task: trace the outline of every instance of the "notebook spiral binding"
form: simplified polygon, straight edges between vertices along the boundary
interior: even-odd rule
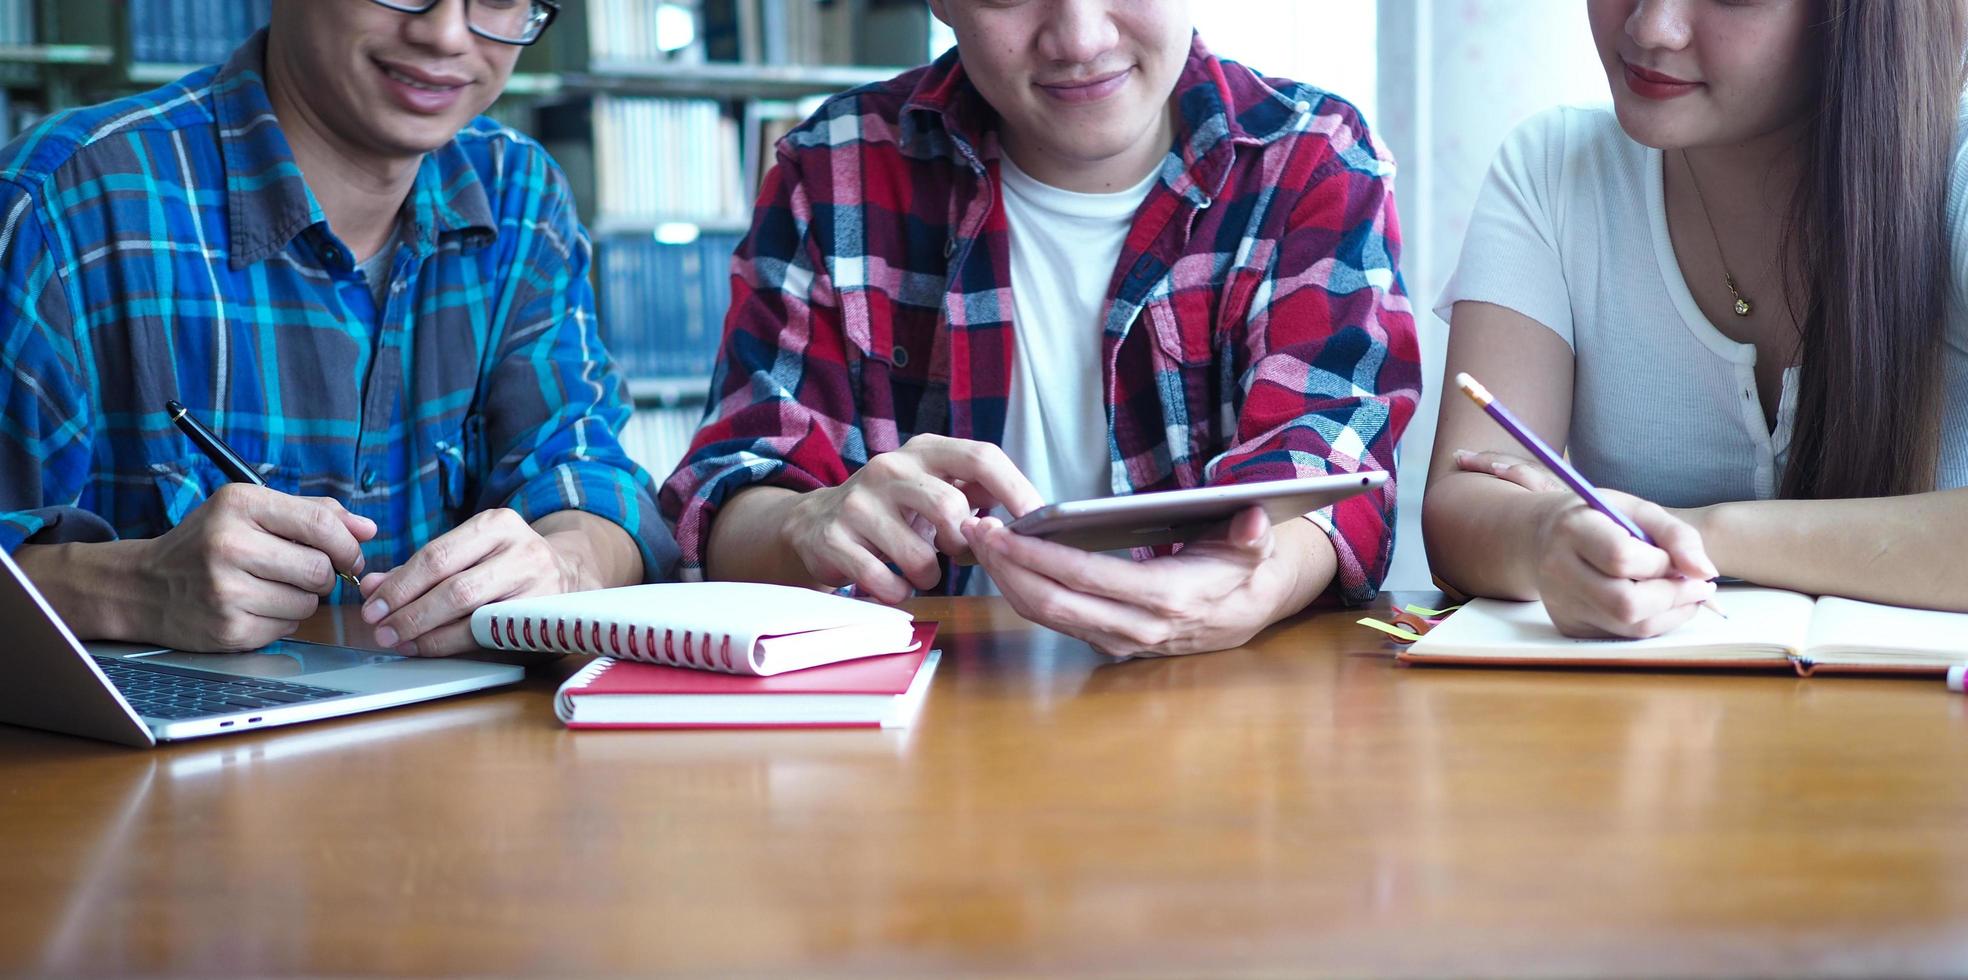
[[[681,630],[680,650],[677,630],[574,618],[571,622],[564,618],[527,618],[507,616],[493,620],[491,634],[495,645],[501,649],[539,650],[635,660],[657,664],[740,673],[732,658],[732,638],[727,634]],[[605,644],[601,633],[605,624],[608,630]]]
[[[572,693],[591,684],[602,674],[617,663],[615,659],[597,658],[586,665],[561,686],[557,694],[557,712],[563,721],[571,717],[573,712]]]

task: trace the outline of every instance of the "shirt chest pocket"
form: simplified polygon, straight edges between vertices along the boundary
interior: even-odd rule
[[[180,524],[220,488],[232,482],[216,465],[202,455],[167,462],[151,463],[149,467],[153,490],[157,494],[165,525],[158,533]],[[295,468],[269,463],[257,463],[249,460],[248,464],[270,489],[289,495],[299,495],[301,487],[301,472]]]
[[[1209,364],[1213,358],[1214,319],[1207,297],[1198,295],[1199,290],[1151,301],[1144,309],[1142,319],[1148,327],[1155,349],[1159,368],[1197,369]]]
[[[1243,353],[1252,298],[1263,279],[1259,270],[1241,266],[1229,269],[1220,276],[1198,275],[1193,285],[1162,292],[1146,304],[1132,334],[1148,334],[1147,355],[1122,349],[1116,375],[1123,379],[1145,368],[1153,373],[1160,414],[1159,419],[1138,419],[1136,424],[1153,426],[1157,436],[1167,441],[1168,471],[1160,476],[1174,486],[1196,486],[1203,481],[1203,465],[1232,442],[1237,431],[1236,418],[1242,401],[1238,378],[1246,366]],[[1185,278],[1178,267],[1175,279]]]
[[[483,417],[477,414],[469,414],[457,429],[441,433],[432,443],[440,501],[453,527],[477,510],[477,498],[480,491],[481,477],[487,470]]]
[[[845,315],[843,325],[857,380],[856,404],[865,419],[893,420],[895,445],[888,444],[885,428],[871,434],[870,455],[892,449],[916,433],[948,434],[951,367],[949,333],[937,309],[899,303],[890,297],[869,293],[860,315]]]
[[[1241,333],[1250,316],[1252,301],[1263,279],[1262,269],[1247,264],[1218,269],[1197,270],[1193,275],[1179,264],[1169,275],[1178,285],[1159,294],[1146,304],[1142,316],[1153,338],[1157,352],[1166,365],[1197,369],[1214,363],[1220,347]],[[1209,261],[1208,257],[1198,256],[1188,261]]]

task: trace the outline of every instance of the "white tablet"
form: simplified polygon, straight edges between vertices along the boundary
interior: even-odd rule
[[[1030,512],[1007,525],[1012,531],[1091,551],[1104,551],[1153,546],[1203,537],[1214,531],[1240,511],[1253,505],[1261,506],[1273,525],[1310,513],[1347,498],[1382,487],[1388,478],[1383,471],[1364,472],[1139,494],[1052,504]]]

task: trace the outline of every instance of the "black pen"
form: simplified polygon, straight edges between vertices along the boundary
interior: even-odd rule
[[[168,400],[164,406],[170,419],[191,441],[203,453],[211,460],[230,481],[264,487],[266,482],[213,432],[189,414],[187,409],[176,400]],[[359,583],[352,573],[337,570],[336,575],[350,586],[359,590]]]

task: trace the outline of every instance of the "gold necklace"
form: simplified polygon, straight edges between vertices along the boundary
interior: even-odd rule
[[[1734,298],[1733,311],[1738,317],[1749,317],[1753,308],[1751,302],[1740,293],[1733,276],[1728,269],[1726,259],[1699,184],[1699,180],[1686,156],[1685,149],[1681,153],[1684,165],[1688,172],[1705,220],[1708,226],[1720,260],[1723,267],[1725,283]]]

